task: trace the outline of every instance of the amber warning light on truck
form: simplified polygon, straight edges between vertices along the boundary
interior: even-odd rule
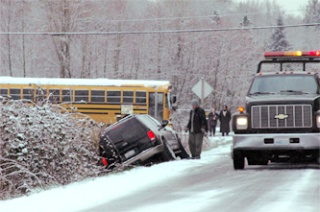
[[[269,58],[289,57],[320,57],[320,50],[315,50],[317,51],[291,51],[273,52],[265,52],[264,56],[266,59]]]

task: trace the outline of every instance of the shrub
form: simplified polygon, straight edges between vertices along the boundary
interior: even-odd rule
[[[52,185],[63,185],[89,177],[98,175],[99,171],[97,150],[100,128],[92,119],[84,116],[76,117],[72,114],[56,106],[47,103],[42,106],[35,105],[31,102],[27,102],[20,100],[0,103],[0,199],[8,198],[13,196],[25,194],[33,190],[34,188],[45,187]]]

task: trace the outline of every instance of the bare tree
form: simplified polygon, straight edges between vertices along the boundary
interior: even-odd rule
[[[1,36],[1,58],[2,56],[4,63],[2,64],[7,64],[7,67],[3,66],[1,66],[2,71],[1,71],[4,75],[5,71],[5,70],[2,69],[7,69],[6,73],[7,72],[9,76],[13,76],[12,65],[12,53],[11,37],[10,35],[6,35],[4,40],[4,36]],[[11,0],[2,0],[0,1],[1,7],[0,6],[1,14],[1,31],[6,31],[10,32],[12,28],[12,21],[14,14],[14,10],[15,8]],[[4,59],[5,55],[8,58]],[[6,42],[3,41],[6,40]]]
[[[273,1],[262,1],[254,0],[238,3],[222,0],[200,2],[195,0],[131,1],[72,1],[68,0],[54,1],[23,1],[1,0],[1,30],[5,32],[11,31],[66,32],[116,32],[209,29],[239,28],[244,30],[231,31],[172,33],[132,34],[128,33],[108,35],[55,35],[51,36],[27,35],[0,35],[1,41],[1,74],[16,76],[59,77],[73,77],[90,78],[99,77],[129,79],[166,79],[172,82],[179,97],[179,106],[186,107],[188,101],[195,96],[191,90],[192,86],[199,80],[204,77],[215,90],[207,99],[204,106],[209,108],[213,105],[219,108],[223,103],[228,103],[230,107],[235,107],[243,97],[251,75],[255,69],[256,62],[260,59],[272,34],[272,30],[249,30],[250,26],[265,26],[274,24],[279,14],[283,14],[284,21],[293,24],[302,22],[302,18],[289,16],[282,11],[280,6]],[[313,28],[288,30],[287,37],[293,47],[303,49],[314,47],[319,44],[319,35]],[[306,16],[310,11],[315,0],[310,0]]]

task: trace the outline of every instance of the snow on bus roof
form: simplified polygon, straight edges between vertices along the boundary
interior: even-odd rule
[[[79,85],[86,86],[143,86],[148,87],[161,86],[165,86],[170,84],[170,82],[168,81],[152,80],[129,80],[111,79],[103,78],[89,79],[71,78],[73,79],[67,78],[28,78],[8,77],[0,77],[0,84],[23,84],[50,85],[66,85],[75,86]]]

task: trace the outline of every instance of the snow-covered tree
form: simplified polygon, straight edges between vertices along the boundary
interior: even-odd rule
[[[305,23],[320,23],[320,1],[318,0],[309,0],[307,5],[306,8],[304,20]],[[320,26],[316,26],[317,30],[320,31]]]
[[[300,32],[300,36],[296,39],[300,41],[302,47],[301,49],[311,50],[314,49],[319,49],[320,47],[320,35],[319,37],[320,30],[320,26],[316,26],[312,27],[304,27]],[[320,23],[320,1],[318,0],[309,0],[307,5],[305,6],[303,23]]]
[[[285,51],[290,49],[290,45],[286,38],[285,32],[285,28],[283,28],[283,20],[282,16],[279,16],[277,20],[277,24],[278,28],[275,29],[271,37],[271,43],[268,48],[272,51]]]
[[[48,103],[43,106],[34,105],[32,102],[0,100],[0,199],[4,199],[10,197],[27,193],[36,188],[44,188],[52,185],[65,184],[86,178],[92,176],[96,176],[100,173],[100,169],[97,163],[99,159],[97,153],[100,128],[94,121],[79,115],[71,114],[59,107],[51,105]]]
[[[82,35],[56,35],[52,36],[44,35],[0,35],[0,41],[1,75],[37,77],[111,78],[132,79],[165,79],[171,81],[179,98],[179,108],[186,108],[189,100],[195,97],[191,90],[192,86],[203,77],[214,87],[215,92],[206,100],[205,107],[210,107],[214,102],[218,108],[230,98],[229,107],[237,104],[232,95],[240,95],[236,87],[226,89],[228,83],[235,85],[236,75],[241,68],[241,73],[254,72],[253,66],[261,57],[262,53],[269,45],[271,35],[286,31],[287,35],[285,41],[289,40],[292,47],[300,49],[307,49],[319,45],[319,37],[313,27],[303,28],[268,30],[247,30],[251,27],[273,25],[281,13],[284,22],[292,24],[302,23],[302,18],[297,17],[293,18],[286,14],[275,1],[265,1],[251,0],[238,2],[221,0],[217,1],[204,1],[200,3],[196,0],[130,1],[48,1],[44,0],[34,1],[23,1],[1,0],[1,28],[3,32],[9,31],[78,32],[119,32],[119,34],[98,35],[94,34]],[[244,30],[233,31],[192,32],[180,33],[153,33],[131,34],[126,32],[135,31],[166,31],[204,29],[223,29],[226,28],[239,28]],[[278,38],[272,41],[280,42]],[[281,46],[278,42],[275,46]]]
[[[251,22],[247,15],[245,15],[242,22],[241,21],[240,26],[247,27],[253,24]]]

